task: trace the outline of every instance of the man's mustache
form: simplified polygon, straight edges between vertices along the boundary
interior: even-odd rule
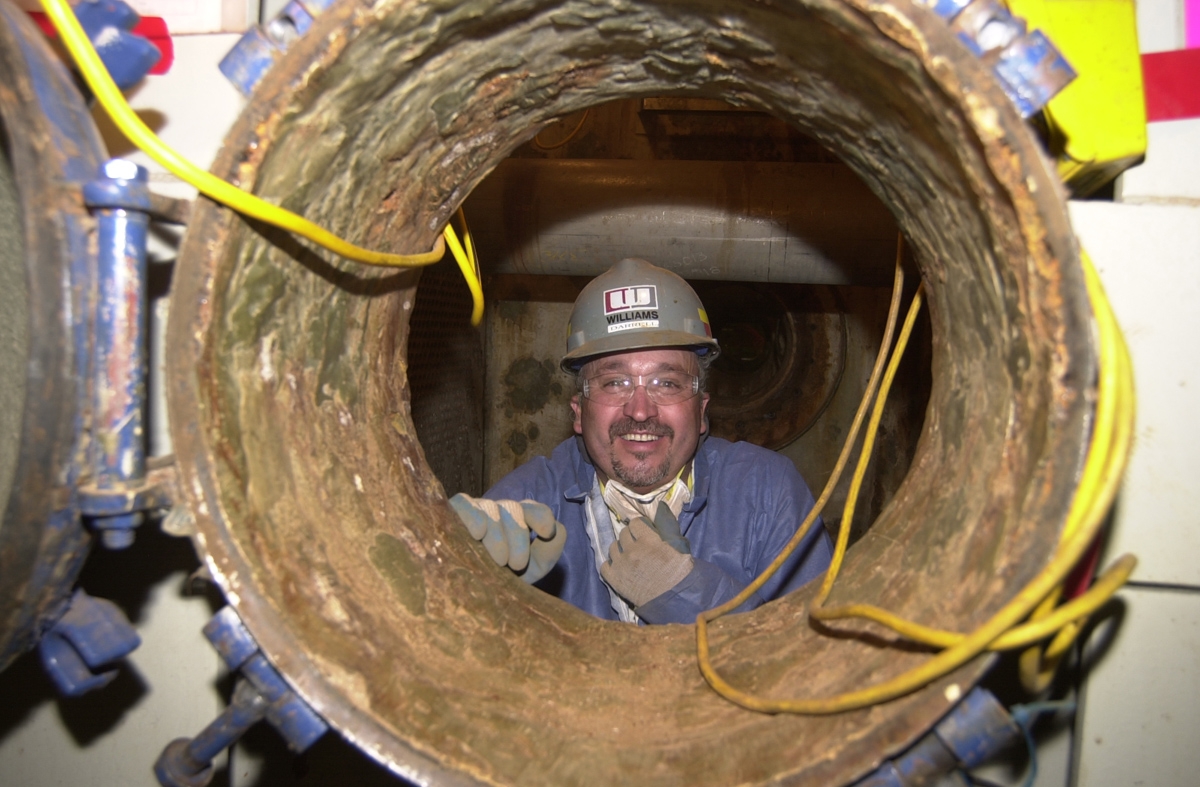
[[[670,427],[653,419],[647,421],[639,422],[629,418],[612,423],[609,430],[610,439],[614,440],[626,434],[646,434],[673,438],[674,430]]]

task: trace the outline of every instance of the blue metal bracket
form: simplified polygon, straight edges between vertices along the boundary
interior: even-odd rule
[[[81,25],[116,84],[123,90],[139,82],[161,58],[159,50],[145,38],[130,32],[140,21],[139,15],[128,5],[120,0],[82,0],[73,8]]]
[[[975,687],[929,732],[901,756],[885,762],[873,773],[856,783],[855,787],[910,787],[932,783],[936,777],[961,768],[974,768],[1020,741],[1021,730],[998,700],[986,689]]]
[[[978,57],[987,59],[1006,93],[1017,107],[1023,117],[1028,118],[1040,110],[1076,77],[1076,73],[1041,30],[1027,31],[1025,20],[1014,16],[1001,0],[923,0],[933,11],[949,23],[961,41]]]
[[[134,529],[142,522],[145,510],[163,506],[160,493],[146,484],[144,421],[146,390],[145,315],[146,243],[150,206],[147,170],[131,161],[114,158],[103,165],[101,177],[84,185],[84,201],[97,219],[98,298],[94,335],[93,378],[94,441],[91,459],[92,479],[79,490],[81,512],[102,534],[103,543],[110,549],[124,549],[134,542]]]
[[[67,696],[76,697],[106,685],[116,677],[118,671],[112,664],[128,655],[140,645],[140,638],[119,608],[109,600],[93,598],[80,589],[74,593],[66,612],[50,630],[44,634],[39,644],[39,654],[44,667],[60,692]]]
[[[249,29],[219,63],[219,69],[234,86],[247,97],[251,94],[273,64],[294,41],[309,31],[315,19],[332,4],[333,0],[291,0],[265,27],[255,26]]]
[[[231,606],[220,610],[204,628],[204,633],[231,671],[241,671],[240,679],[229,707],[194,739],[178,738],[165,748],[155,765],[155,774],[163,787],[204,787],[212,778],[211,759],[231,745],[250,727],[264,718],[278,730],[293,751],[301,752],[307,749],[329,729],[324,720],[293,692],[260,651],[257,644]]]

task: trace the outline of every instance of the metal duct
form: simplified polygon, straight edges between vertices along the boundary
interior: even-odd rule
[[[481,254],[493,273],[597,275],[618,259],[642,257],[691,279],[882,285],[890,284],[898,228],[889,210],[848,167],[836,164],[691,161],[567,160],[510,159],[501,163],[472,193],[465,206]]]

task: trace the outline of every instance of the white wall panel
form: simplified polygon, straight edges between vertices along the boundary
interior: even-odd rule
[[[1162,204],[1170,203],[1189,204],[1200,204],[1200,128],[1200,118],[1155,122],[1148,125],[1147,154],[1146,161],[1123,174],[1119,181],[1119,200],[1129,203]]]
[[[245,99],[217,69],[217,64],[241,37],[234,34],[174,36],[175,62],[169,74],[149,77],[128,93],[129,104],[148,126],[178,152],[203,169],[209,168],[219,149],[225,134],[245,105]],[[135,149],[114,126],[103,109],[96,107],[93,114],[111,154],[131,159],[150,169],[151,190],[174,197],[191,198],[197,192],[143,153]]]
[[[1118,502],[1109,555],[1133,551],[1141,561],[1134,577],[1138,581],[1200,586],[1200,484],[1200,346],[1200,206],[1170,205],[1133,205],[1096,202],[1074,202],[1070,211],[1078,237],[1095,262],[1130,347],[1135,371],[1138,404],[1136,439],[1128,471]]]
[[[1122,590],[1123,610],[1111,646],[1099,656],[1087,683],[1078,740],[1080,752],[1077,787],[1194,787],[1200,773],[1200,747],[1197,743],[1200,715],[1200,592],[1182,592],[1135,587]],[[1094,646],[1108,635],[1103,627],[1092,640]]]
[[[1136,0],[1136,11],[1140,49],[1144,53],[1165,51],[1183,48],[1185,44],[1184,27],[1185,0]]]

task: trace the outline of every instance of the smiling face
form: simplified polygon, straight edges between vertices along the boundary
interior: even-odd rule
[[[639,494],[649,492],[674,477],[694,455],[701,435],[706,430],[704,415],[710,397],[705,392],[678,404],[658,405],[649,398],[644,387],[638,386],[630,400],[623,405],[601,405],[576,393],[571,402],[574,418],[574,431],[583,436],[584,444],[593,463],[607,478],[615,479]],[[649,376],[666,372],[680,372],[699,375],[699,364],[695,353],[678,349],[655,349],[628,352],[603,357],[585,364],[579,373],[584,380],[605,372]]]

